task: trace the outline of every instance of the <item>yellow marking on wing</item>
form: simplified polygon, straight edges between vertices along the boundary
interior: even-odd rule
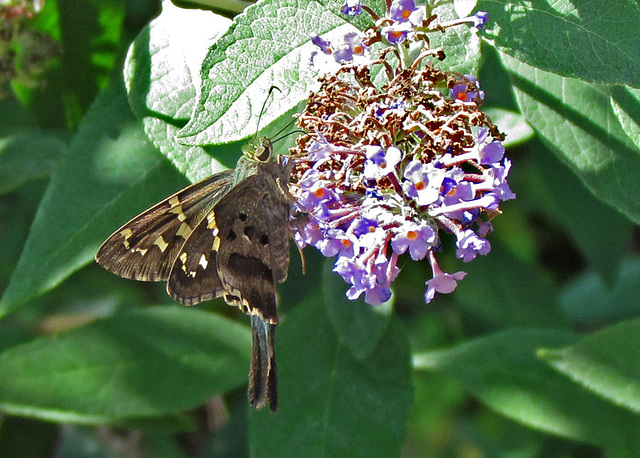
[[[186,239],[191,235],[192,231],[192,230],[188,224],[183,222],[176,233],[176,235],[182,237]]]
[[[172,213],[177,215],[180,222],[186,220],[186,215],[184,214],[182,206],[178,196],[175,196],[169,200],[168,203],[170,204],[171,208],[169,209],[169,213]]]
[[[133,251],[135,252],[139,252],[142,256],[146,255],[148,249],[135,248]]]
[[[208,229],[212,229],[215,231],[214,235],[218,234],[217,233],[217,227],[215,219],[215,214],[212,210],[206,217],[207,221],[207,227]]]
[[[124,239],[123,242],[123,243],[127,249],[130,249],[130,245],[128,241],[128,240],[131,236],[133,233],[131,229],[129,228],[123,229],[120,233]]]
[[[179,260],[181,261],[182,265],[181,267],[184,273],[187,274],[188,274],[187,266],[186,265],[188,257],[187,253],[186,252],[182,252],[179,256]]]
[[[158,246],[160,250],[160,251],[164,253],[168,246],[168,244],[164,239],[162,235],[161,235],[154,241],[154,245]]]
[[[180,205],[176,207],[169,210],[169,213],[172,213],[177,215],[179,221],[184,221],[186,220],[186,216],[183,211],[182,206],[183,205]]]
[[[219,250],[221,242],[220,238],[216,236],[213,243],[212,250],[217,252]],[[214,234],[215,236],[215,233]]]

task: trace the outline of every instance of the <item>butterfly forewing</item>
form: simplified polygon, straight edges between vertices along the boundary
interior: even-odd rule
[[[159,281],[168,279],[171,268],[183,245],[193,230],[213,207],[219,198],[231,188],[233,172],[232,170],[219,173],[184,189],[157,204],[131,220],[112,235],[102,244],[96,256],[97,262],[111,272],[125,278],[146,281]]]

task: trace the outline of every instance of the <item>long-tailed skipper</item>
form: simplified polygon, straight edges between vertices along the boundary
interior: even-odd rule
[[[249,401],[254,408],[261,409],[268,401],[272,412],[277,410],[277,380],[274,341],[275,327],[278,323],[275,284],[286,280],[289,262],[288,225],[290,202],[287,188],[288,170],[273,154],[271,141],[262,137],[245,147],[235,169],[217,173],[176,193],[147,210],[124,225],[103,243],[96,256],[96,261],[106,269],[124,278],[146,281],[167,281],[167,292],[179,303],[190,305],[222,296],[229,305],[237,306],[251,317],[253,345],[249,381]]]

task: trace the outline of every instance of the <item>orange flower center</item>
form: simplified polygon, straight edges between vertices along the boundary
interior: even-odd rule
[[[314,191],[314,195],[319,198],[321,198],[325,196],[325,189],[323,188],[318,188]]]
[[[421,181],[418,181],[415,185],[416,190],[423,190],[425,187],[425,183]]]
[[[407,234],[407,238],[411,240],[415,240],[418,236],[417,232],[413,231],[408,231]]]

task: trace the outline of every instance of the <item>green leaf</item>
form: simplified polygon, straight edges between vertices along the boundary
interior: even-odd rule
[[[489,107],[484,111],[491,119],[494,124],[499,127],[500,131],[506,135],[506,139],[502,143],[507,148],[513,147],[529,140],[534,136],[534,130],[528,125],[523,116],[518,113],[500,108],[493,108]]]
[[[485,28],[488,38],[503,52],[539,69],[565,76],[577,77],[587,81],[612,84],[628,84],[640,88],[640,41],[635,38],[640,27],[640,8],[635,1],[617,0],[608,2],[559,0],[551,3],[543,1],[517,2],[510,1],[480,0],[476,9],[489,12],[490,19]]]
[[[230,149],[235,155],[216,150],[216,160],[201,147],[180,145],[175,139],[176,134],[189,118],[196,100],[196,91],[200,84],[200,66],[209,48],[229,26],[230,20],[201,10],[187,10],[176,7],[170,0],[164,0],[160,15],[146,26],[129,48],[124,72],[130,104],[136,116],[143,120],[146,133],[156,147],[193,183],[226,168],[223,162],[226,154],[234,159],[227,162],[227,166],[234,162],[239,153],[240,148]]]
[[[202,71],[203,77],[200,98],[190,122],[180,133],[180,142],[190,145],[204,145],[230,142],[239,140],[255,133],[263,102],[271,86],[275,84],[282,92],[282,96],[275,92],[273,101],[269,103],[260,123],[266,125],[306,98],[310,89],[318,86],[317,77],[320,71],[312,65],[311,58],[314,47],[309,36],[322,34],[331,31],[336,35],[354,29],[339,12],[338,2],[332,1],[327,6],[312,0],[273,0],[260,2],[246,9],[244,13],[236,17],[229,31],[212,47],[203,64]]]
[[[606,447],[612,450],[637,450],[640,446],[640,437],[637,433],[640,427],[640,417],[624,409],[611,404],[554,371],[536,357],[536,352],[541,348],[565,347],[576,342],[578,338],[570,332],[558,330],[540,330],[523,328],[505,331],[486,337],[469,341],[455,348],[424,353],[414,356],[416,368],[441,371],[459,380],[467,390],[495,410],[530,427],[583,442]]]
[[[85,118],[68,151],[62,158],[50,182],[31,227],[22,255],[0,302],[0,316],[5,315],[30,299],[49,290],[92,259],[100,243],[112,232],[138,212],[184,185],[184,179],[172,169],[149,143],[138,120],[133,119],[122,84],[114,84],[98,98]]]
[[[616,86],[612,88],[612,97],[611,101],[613,110],[617,117],[624,131],[634,143],[636,147],[640,149],[640,90],[636,89]]]
[[[323,300],[330,319],[341,342],[357,360],[364,360],[377,346],[388,325],[391,314],[393,299],[378,306],[373,306],[364,302],[364,295],[354,301],[348,300],[344,293],[350,288],[338,274],[332,271],[335,260],[325,258],[322,280]]]
[[[58,421],[97,424],[106,423],[115,424],[141,417],[156,417],[180,412],[202,404],[214,394],[225,392],[245,383],[251,344],[250,332],[247,328],[214,314],[174,306],[124,312],[56,336],[39,338],[29,343],[12,348],[0,354],[0,407],[4,412]]]
[[[352,31],[363,30],[372,23],[367,13],[352,19],[340,13],[341,1],[318,2],[313,0],[268,0],[257,3],[235,18],[232,27],[211,49],[202,66],[203,80],[200,98],[190,122],[179,134],[179,141],[187,145],[208,145],[236,141],[253,134],[257,128],[263,102],[270,87],[274,85],[282,91],[267,106],[260,124],[269,124],[308,97],[308,93],[319,88],[318,76],[330,69],[331,63],[315,66],[312,58],[319,50],[310,41],[310,36],[319,35],[330,41]],[[448,59],[444,65],[453,70],[468,72],[476,68],[479,60],[479,39],[467,26],[445,30],[443,34],[433,34],[432,48],[446,42]],[[454,2],[444,2],[432,10],[443,21],[456,18],[452,6]],[[384,14],[386,3],[379,0],[366,4],[379,14]]]
[[[449,71],[455,71],[460,73],[477,75],[481,57],[480,46],[481,42],[479,31],[465,24],[460,26],[447,28],[441,33],[433,33],[429,35],[430,46],[432,49],[441,46],[445,48],[446,59],[441,62],[434,59],[434,66]],[[473,2],[462,2],[455,0],[446,0],[441,2],[427,2],[428,14],[437,14],[437,22],[446,22],[468,16],[472,11]],[[426,2],[416,2],[418,6]],[[436,5],[431,8],[430,4]]]
[[[67,144],[62,135],[49,131],[38,129],[13,129],[0,139],[0,194],[7,193],[29,181],[40,178],[47,178],[54,170],[60,157],[67,148]]]
[[[555,369],[581,384],[587,389],[637,413],[640,413],[640,344],[637,338],[640,332],[640,319],[637,319],[617,324],[594,333],[584,338],[575,344],[558,350],[539,350],[539,356]]]
[[[633,224],[619,212],[600,201],[587,191],[574,174],[545,148],[537,148],[535,157],[527,163],[525,178],[528,183],[527,190],[520,195],[536,208],[542,211],[556,224],[560,225],[575,242],[586,259],[609,285],[613,284],[619,271],[621,261],[631,242]],[[607,227],[606,232],[601,229]]]
[[[587,328],[622,319],[634,317],[640,315],[640,304],[638,300],[640,296],[640,284],[638,280],[640,276],[640,258],[624,260],[612,286],[604,284],[601,277],[592,272],[583,275],[565,287],[561,295],[561,304],[565,313],[575,325]]]
[[[640,185],[637,179],[640,174],[640,150],[623,129],[611,105],[612,88],[594,85],[574,78],[565,78],[533,68],[502,53],[503,61],[510,71],[519,105],[525,118],[560,157],[583,182],[592,193],[636,222],[640,222]]]
[[[258,457],[342,456],[385,457],[400,455],[412,395],[410,358],[407,337],[399,321],[393,316],[376,349],[363,361],[358,361],[340,341],[330,322],[322,302],[309,300],[288,314],[279,331],[278,342],[280,386],[280,403],[277,415],[264,411],[250,412],[249,419],[251,456]]]

